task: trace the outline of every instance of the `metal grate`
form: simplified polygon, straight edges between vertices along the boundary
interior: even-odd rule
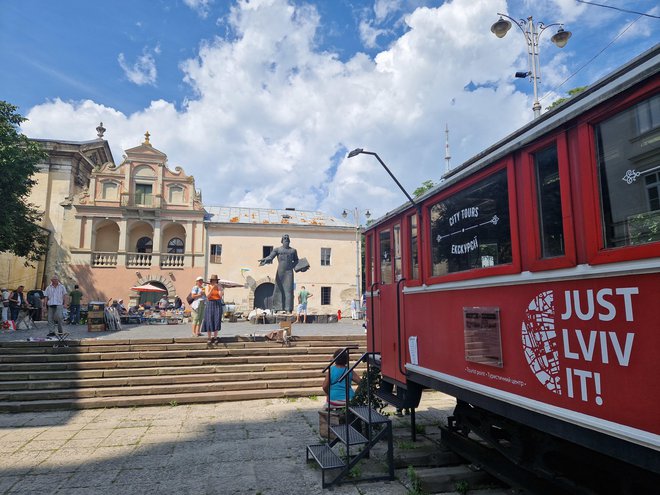
[[[369,443],[368,442],[367,438],[350,425],[348,428],[348,442],[346,436],[346,425],[337,425],[335,426],[331,426],[331,430],[344,444],[353,445],[357,445]]]
[[[386,423],[390,421],[387,417],[366,406],[357,406],[349,408],[351,412],[362,420],[368,423],[371,422],[371,424]]]
[[[327,444],[321,444],[319,445],[311,445],[307,447],[308,452],[312,455],[322,469],[332,469],[345,467],[346,464],[342,461],[342,459],[336,455]]]

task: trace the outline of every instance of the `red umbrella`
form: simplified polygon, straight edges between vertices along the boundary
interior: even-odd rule
[[[244,283],[239,283],[224,279],[219,279],[218,282],[219,285],[225,288],[244,287]]]
[[[167,292],[167,290],[156,286],[149,283],[147,283],[137,286],[131,287],[131,290],[138,292]]]

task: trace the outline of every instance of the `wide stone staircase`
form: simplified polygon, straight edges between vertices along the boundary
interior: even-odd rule
[[[358,346],[357,352],[366,352],[365,335],[355,336],[318,336],[296,337],[287,346],[281,343],[243,337],[223,337],[220,343],[209,347],[204,340],[191,338],[114,340],[85,339],[67,342],[68,347],[54,347],[52,342],[0,342],[0,412],[118,407],[211,402],[322,395],[323,371],[336,349],[351,346]]]

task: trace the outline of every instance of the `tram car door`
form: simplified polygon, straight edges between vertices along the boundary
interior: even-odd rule
[[[391,377],[405,384],[405,377],[398,368],[405,358],[398,355],[400,351],[398,344],[399,318],[403,317],[397,310],[397,296],[403,284],[397,284],[402,277],[401,242],[401,228],[399,223],[385,227],[377,232],[377,251],[378,261],[376,269],[379,280],[378,301],[371,301],[379,311],[376,317],[378,321],[373,328],[380,328],[380,335],[375,336],[381,343],[381,371],[384,376]],[[402,343],[405,339],[405,335],[400,335]],[[400,305],[400,311],[403,311],[403,305],[401,300]]]

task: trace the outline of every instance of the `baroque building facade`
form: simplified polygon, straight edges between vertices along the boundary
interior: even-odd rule
[[[166,154],[152,146],[148,132],[140,145],[126,150],[121,164],[115,165],[102,125],[97,128],[98,139],[87,142],[38,140],[48,153],[48,161],[41,165],[29,200],[44,212],[42,227],[50,232],[48,255],[34,267],[24,267],[24,260],[4,254],[0,255],[0,283],[12,289],[23,284],[27,290],[46,287],[51,274],[57,274],[69,290],[77,283],[84,294],[83,303],[96,300],[123,299],[128,306],[156,300],[164,293],[171,301],[177,294],[184,300],[199,275],[208,278],[212,273],[237,283],[238,287],[227,289],[225,300],[239,311],[247,312],[256,307],[268,308],[277,263],[260,267],[258,261],[279,245],[281,236],[287,232],[300,256],[309,259],[311,270],[296,274],[296,293],[302,284],[314,295],[309,302],[309,313],[329,314],[347,310],[355,296],[356,248],[355,226],[320,212],[298,211],[292,208],[282,210],[204,206],[193,177],[186,174],[181,167],[169,168]],[[158,287],[163,292],[138,292],[130,289],[147,283]]]

